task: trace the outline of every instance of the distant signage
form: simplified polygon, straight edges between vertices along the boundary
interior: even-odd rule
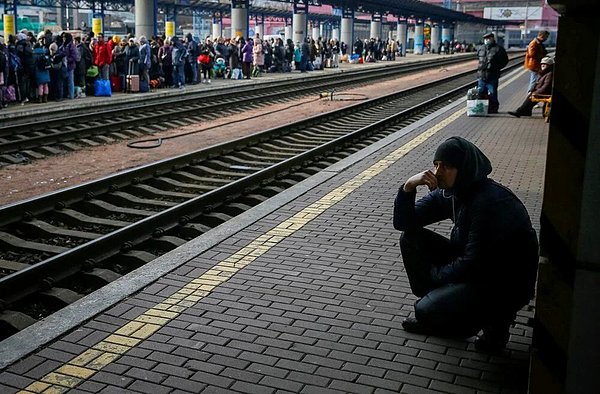
[[[333,8],[332,11],[332,15],[335,16],[342,17],[342,9],[340,8]]]
[[[488,19],[501,20],[542,20],[542,7],[485,7],[483,17]]]
[[[9,35],[14,35],[15,33],[14,15],[6,14],[3,15],[3,19],[4,33],[5,41],[7,44]]]

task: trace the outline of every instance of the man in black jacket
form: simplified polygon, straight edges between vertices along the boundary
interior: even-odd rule
[[[483,36],[484,44],[479,47],[478,52],[479,65],[478,66],[478,86],[480,91],[488,95],[489,101],[488,114],[498,113],[499,106],[498,95],[498,86],[502,68],[506,66],[508,62],[508,57],[506,52],[503,47],[499,46],[496,42],[493,33],[489,32]]]
[[[394,227],[404,232],[400,241],[403,261],[413,293],[419,298],[415,304],[415,318],[407,318],[402,324],[406,331],[430,335],[465,337],[473,336],[483,329],[483,334],[474,342],[477,348],[484,351],[498,351],[504,348],[509,339],[509,328],[515,317],[516,312],[529,302],[533,295],[538,259],[538,241],[525,206],[509,189],[488,178],[492,168],[489,160],[475,145],[460,137],[451,137],[439,146],[434,155],[434,170],[426,170],[410,177],[399,189],[394,205]],[[454,224],[449,240],[423,227],[445,219],[451,219]],[[423,184],[431,191],[416,202],[416,188]]]

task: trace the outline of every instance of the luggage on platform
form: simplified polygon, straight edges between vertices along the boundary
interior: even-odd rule
[[[129,68],[129,72],[127,76],[127,92],[130,93],[136,93],[140,91],[140,80],[139,75],[135,74],[133,74],[135,68],[133,63],[130,63]]]
[[[116,92],[121,92],[122,90],[121,80],[121,76],[117,75],[111,75],[110,77],[111,89],[113,93]]]
[[[111,84],[110,80],[100,79],[96,79],[94,83],[94,86],[95,96],[102,97],[110,97],[112,92],[111,91]]]

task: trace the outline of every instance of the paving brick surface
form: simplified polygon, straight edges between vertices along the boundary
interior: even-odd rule
[[[541,210],[547,127],[538,114],[530,119],[514,119],[504,113],[484,118],[468,118],[464,115],[298,230],[274,245],[270,249],[108,366],[78,386],[77,392],[217,393],[222,392],[264,393],[292,392],[297,393],[497,393],[526,391],[531,328],[527,324],[532,312],[530,305],[520,312],[506,351],[497,357],[475,352],[471,339],[452,340],[405,333],[400,322],[413,312],[415,297],[411,294],[398,247],[399,233],[392,228],[392,207],[397,188],[411,175],[430,167],[433,152],[440,142],[453,135],[460,135],[474,142],[488,155],[494,167],[491,177],[509,187],[524,201],[537,229]],[[199,256],[51,345],[0,373],[0,391],[9,393],[24,387],[55,369],[83,348],[95,345],[130,320],[136,318],[263,234],[369,167],[417,135],[414,131],[296,199]],[[524,75],[500,92],[501,112],[520,105],[526,80]],[[445,222],[431,227],[448,236],[452,224]],[[419,130],[433,126],[438,120]]]

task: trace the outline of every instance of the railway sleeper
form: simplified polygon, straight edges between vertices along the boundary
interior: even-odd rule
[[[148,180],[148,183],[156,187],[163,188],[183,189],[186,190],[193,191],[199,194],[203,194],[212,191],[216,187],[208,185],[201,185],[182,182],[170,178],[164,177],[159,177],[154,179]]]
[[[127,208],[119,207],[104,201],[100,200],[92,200],[88,201],[83,201],[80,203],[83,208],[90,211],[95,213],[100,212],[103,214],[108,215],[117,213],[127,215],[142,217],[148,217],[153,215],[157,212],[131,208]]]
[[[25,231],[26,233],[34,235],[38,237],[51,238],[57,236],[61,236],[81,239],[92,240],[100,237],[102,235],[100,234],[80,231],[64,229],[57,227],[40,220],[36,219],[19,223],[19,229]]]
[[[12,261],[1,259],[0,260],[0,270],[4,271],[8,271],[15,272],[29,267],[30,265],[28,264]]]
[[[21,154],[29,159],[37,160],[45,158],[46,156],[33,150],[24,150],[20,152]]]
[[[208,174],[213,175],[224,177],[229,177],[233,179],[237,179],[241,178],[245,176],[245,174],[239,172],[218,170],[202,165],[197,165],[192,167],[195,171],[197,171]]]
[[[94,288],[99,288],[120,278],[121,275],[111,270],[104,268],[95,268],[88,272],[81,272],[80,274],[82,279],[87,283]]]
[[[84,296],[80,294],[67,288],[54,287],[49,290],[39,293],[39,297],[43,303],[49,305],[51,309],[57,310],[62,308],[73,303]]]
[[[51,146],[42,146],[35,149],[48,156],[59,155],[65,153],[65,151],[63,150],[57,149]]]
[[[27,157],[20,154],[3,154],[1,155],[0,156],[0,160],[8,164],[21,164],[26,162],[30,160]]]
[[[154,199],[156,198],[167,197],[183,201],[191,199],[197,196],[197,194],[168,191],[156,188],[149,185],[141,184],[134,185],[127,187],[132,191],[144,197],[148,197]]]
[[[181,238],[174,236],[169,235],[165,235],[156,238],[152,238],[142,243],[144,245],[148,244],[152,249],[158,249],[165,250],[169,251],[178,247],[186,243],[187,241]]]
[[[129,267],[129,268],[141,266],[157,258],[157,256],[149,252],[142,250],[131,250],[124,253],[119,254],[112,259],[114,263]]]
[[[221,212],[211,212],[202,215],[196,219],[194,219],[198,221],[213,228],[231,219],[231,216],[225,213]]]
[[[206,183],[211,185],[220,186],[225,185],[230,183],[231,181],[230,179],[214,178],[198,176],[189,172],[183,171],[177,171],[170,174],[169,173],[169,177],[180,181],[184,181],[188,180],[200,183]]]
[[[101,226],[105,226],[113,228],[120,228],[128,226],[129,222],[100,218],[89,216],[71,209],[60,209],[52,212],[51,216],[56,219],[72,226],[90,226],[96,225]]]
[[[0,315],[0,338],[6,338],[16,333],[37,322],[37,320],[31,317],[24,313],[16,311],[10,310],[4,310]]]
[[[233,168],[245,167],[249,167],[247,168],[253,167],[257,169],[257,171],[261,170],[270,166],[274,163],[259,161],[248,160],[235,156],[231,155],[221,156],[221,160],[227,161],[231,163],[230,166],[236,166]]]
[[[230,203],[219,207],[219,211],[223,212],[228,215],[233,216],[231,217],[236,216],[246,211],[252,207],[250,206],[242,203],[234,202],[235,203]]]
[[[282,159],[275,154],[271,154],[271,152],[264,152],[264,154],[255,154],[250,152],[248,150],[244,151],[237,152],[233,155],[238,159],[240,159],[253,161],[265,166],[270,166],[270,165],[281,161]]]
[[[82,148],[81,147],[79,144],[78,144],[70,142],[62,142],[55,145],[66,151],[76,151]]]
[[[135,205],[143,205],[155,207],[162,208],[166,209],[177,205],[178,203],[164,200],[148,199],[137,197],[128,193],[120,191],[116,191],[108,194],[103,197],[106,201],[114,204]]]
[[[69,248],[59,246],[51,245],[44,244],[36,242],[28,241],[4,232],[0,231],[0,245],[6,246],[10,249],[15,250],[24,250],[32,252],[44,252],[52,254],[58,254],[63,253],[69,250]]]
[[[200,223],[189,223],[178,227],[174,230],[177,234],[183,238],[188,239],[192,239],[197,237],[211,230],[210,226]]]
[[[237,202],[242,203],[247,205],[254,206],[259,204],[267,200],[270,197],[259,194],[250,194],[239,197],[236,201]]]
[[[247,173],[251,173],[259,171],[263,168],[261,167],[255,167],[248,165],[237,165],[228,161],[223,161],[216,159],[212,159],[204,163],[204,165],[210,168],[213,168],[218,171],[229,170],[233,169],[237,171],[242,171]]]

